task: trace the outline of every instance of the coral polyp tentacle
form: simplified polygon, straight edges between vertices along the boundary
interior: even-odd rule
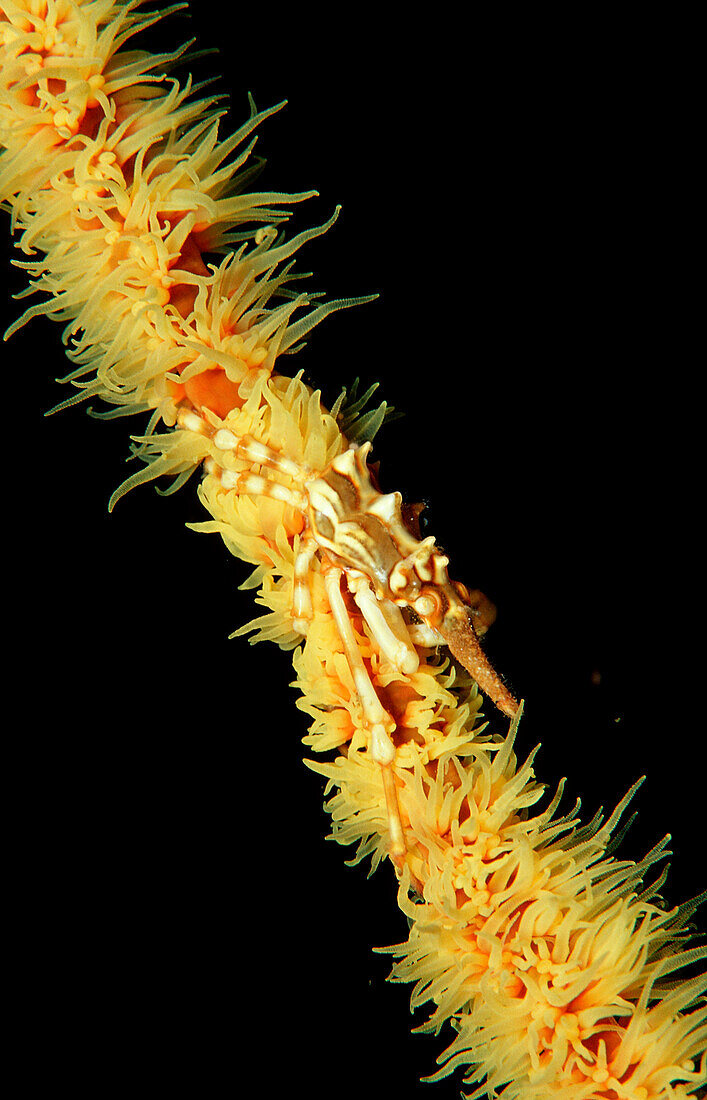
[[[317,192],[250,191],[256,130],[285,104],[258,111],[251,98],[247,120],[229,137],[222,138],[223,97],[171,75],[189,56],[191,43],[155,54],[135,47],[132,38],[185,4],[149,11],[141,0],[5,0],[0,7],[0,193],[32,284],[17,297],[40,295],[10,324],[5,340],[38,315],[61,322],[71,368],[63,380],[73,391],[57,409],[92,399],[105,417],[135,414],[146,418],[130,449],[137,468],[114,493],[109,506],[143,482],[170,477],[169,493],[195,474],[207,518],[190,527],[220,535],[229,551],[255,568],[242,586],[252,588],[264,613],[233,633],[292,650],[300,708],[312,720],[304,742],[317,758],[306,763],[325,778],[335,840],[357,846],[352,862],[390,860],[398,877],[400,906],[410,923],[408,940],[394,947],[393,981],[414,981],[412,1005],[432,1004],[427,1031],[451,1022],[456,1032],[434,1080],[463,1066],[473,1097],[502,1094],[508,1100],[688,1100],[707,1084],[707,979],[699,972],[680,981],[680,971],[705,957],[705,948],[691,946],[691,919],[702,897],[669,910],[644,875],[666,853],[664,840],[637,863],[614,858],[612,836],[638,782],[610,815],[582,825],[575,810],[559,813],[563,784],[543,811],[531,756],[520,765],[514,751],[521,708],[479,644],[496,611],[483,594],[449,578],[447,558],[431,536],[419,537],[419,506],[406,506],[398,492],[380,492],[370,459],[371,440],[389,414],[385,402],[367,409],[374,387],[359,396],[356,386],[327,410],[318,392],[278,368],[327,315],[375,296],[330,300],[299,286],[295,266],[299,250],[332,227],[339,208],[321,224],[288,236],[283,230],[292,206]],[[512,722],[507,733],[492,733],[482,723],[483,694]]]

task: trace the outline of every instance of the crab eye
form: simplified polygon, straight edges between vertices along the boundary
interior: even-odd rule
[[[415,611],[427,622],[436,625],[441,621],[443,608],[442,601],[438,592],[428,587],[425,587],[412,605]]]

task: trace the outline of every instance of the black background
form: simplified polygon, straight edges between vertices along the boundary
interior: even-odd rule
[[[197,64],[199,74],[221,73],[232,104],[224,135],[246,116],[248,89],[262,108],[288,97],[288,107],[262,126],[257,150],[268,157],[262,187],[292,191],[316,188],[321,196],[295,208],[292,230],[322,221],[341,203],[340,219],[298,262],[330,297],[380,292],[377,302],[329,318],[282,371],[302,369],[328,405],[357,375],[404,414],[376,438],[383,487],[429,503],[429,529],[451,555],[453,575],[484,590],[499,607],[486,649],[527,707],[517,742],[521,759],[540,740],[536,772],[551,787],[567,775],[567,808],[581,794],[586,820],[603,804],[609,812],[639,775],[648,777],[634,804],[641,812],[621,852],[637,860],[669,830],[675,855],[666,896],[675,903],[704,888],[701,533],[699,525],[702,436],[697,400],[695,213],[689,26],[615,26],[613,15],[545,28],[508,15],[462,26],[446,6],[418,26],[368,10],[332,16],[237,13],[212,3],[170,20],[145,40],[163,50],[193,33],[222,52]],[[264,1093],[305,1084],[308,1095],[458,1095],[458,1080],[421,1086],[446,1042],[409,1035],[408,988],[384,983],[390,962],[370,949],[407,938],[388,867],[369,880],[327,836],[321,781],[301,763],[306,718],[296,709],[289,654],[226,637],[252,614],[252,597],[236,590],[248,572],[219,542],[183,528],[203,517],[192,483],[172,498],[139,489],[106,514],[137,421],[99,422],[80,409],[42,417],[66,393],[51,380],[65,370],[58,326],[36,320],[2,348],[7,417],[8,695],[19,718],[8,738],[13,899],[24,984],[17,1017],[37,1031],[59,1078],[89,1085],[193,1083],[199,1095],[229,1094],[254,1067]],[[24,285],[25,275],[6,267],[12,290]]]

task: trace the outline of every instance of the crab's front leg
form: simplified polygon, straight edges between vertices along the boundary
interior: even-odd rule
[[[364,664],[341,590],[341,579],[343,570],[331,566],[324,574],[324,582],[328,600],[361,704],[364,720],[369,736],[369,745],[372,758],[381,768],[387,811],[390,836],[389,850],[392,859],[399,867],[406,849],[392,766],[396,750],[390,735],[396,728],[395,720],[384,708],[377,694]]]
[[[368,578],[362,572],[347,569],[347,584],[383,655],[404,675],[410,675],[418,670],[419,664],[419,656],[415,648],[407,625],[398,606],[388,599],[378,599]]]

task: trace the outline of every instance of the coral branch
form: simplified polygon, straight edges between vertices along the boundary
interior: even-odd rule
[[[60,320],[72,369],[65,379],[76,391],[58,407],[96,398],[107,416],[142,413],[147,422],[132,446],[138,468],[114,493],[110,506],[138,484],[170,475],[173,490],[197,473],[199,499],[210,517],[191,528],[220,534],[229,551],[255,568],[248,582],[265,613],[238,630],[292,652],[300,708],[312,721],[304,742],[316,755],[307,765],[325,778],[334,839],[357,846],[352,862],[392,860],[398,880],[398,902],[411,927],[407,941],[394,946],[393,981],[413,982],[412,1007],[430,1004],[429,1032],[450,1024],[456,1032],[432,1081],[463,1068],[470,1098],[501,1094],[509,1100],[651,1100],[693,1097],[707,1082],[707,978],[681,975],[707,955],[693,943],[691,919],[701,898],[669,910],[645,876],[666,854],[667,837],[636,863],[614,856],[622,816],[641,781],[633,786],[606,821],[600,812],[584,826],[574,811],[560,812],[562,785],[544,810],[534,810],[544,793],[532,770],[535,751],[519,766],[515,753],[521,708],[480,647],[479,636],[490,617],[487,600],[448,580],[445,556],[415,529],[419,509],[403,507],[399,493],[378,493],[378,472],[369,461],[370,440],[386,418],[385,404],[370,410],[355,394],[328,409],[301,377],[281,374],[280,364],[327,315],[371,297],[324,301],[300,288],[294,266],[299,250],[331,227],[337,215],[289,237],[280,229],[289,207],[315,193],[251,192],[253,134],[282,104],[251,114],[233,136],[220,140],[221,96],[194,97],[202,90],[166,74],[187,58],[187,46],[154,55],[132,47],[131,39],[182,4],[155,13],[138,0],[24,0],[0,5],[0,193],[23,253],[33,292],[43,296],[9,325],[6,340],[35,316]],[[487,732],[481,692],[513,721],[505,734]]]

